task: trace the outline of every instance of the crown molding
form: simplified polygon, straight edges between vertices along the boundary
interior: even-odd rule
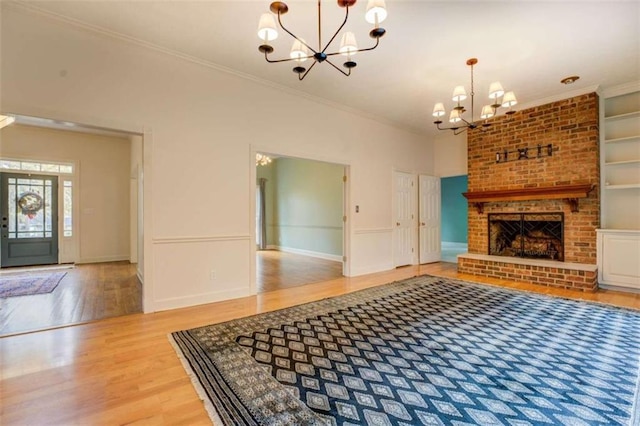
[[[91,33],[98,34],[107,38],[114,39],[159,52],[182,60],[241,78],[269,88],[336,109],[367,119],[393,127],[400,130],[420,136],[428,134],[425,130],[402,124],[377,115],[354,108],[286,86],[264,79],[209,61],[130,36],[119,33],[41,8],[24,0],[0,0],[1,6],[23,11],[35,15],[62,22]]]
[[[518,110],[523,110],[539,106],[544,105],[582,95],[599,91],[599,86],[595,85],[592,85],[556,94],[546,97],[520,104]]]
[[[640,91],[640,81],[631,82],[615,86],[604,88],[601,92],[601,97],[608,98],[618,96]]]

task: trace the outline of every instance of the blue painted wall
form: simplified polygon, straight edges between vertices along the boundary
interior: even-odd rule
[[[441,178],[441,209],[442,225],[441,240],[445,242],[452,242],[467,243],[468,237],[467,217],[468,205],[466,198],[461,194],[467,191],[468,185],[468,178],[466,174],[462,176],[458,176]]]

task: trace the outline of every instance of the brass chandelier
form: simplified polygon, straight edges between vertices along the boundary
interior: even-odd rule
[[[496,115],[499,108],[504,107],[509,108],[506,114],[514,114],[512,107],[517,104],[517,100],[513,91],[505,92],[500,82],[494,82],[490,84],[489,91],[489,97],[491,103],[483,106],[481,112],[479,121],[475,121],[474,116],[474,76],[473,69],[478,61],[476,58],[471,58],[466,61],[471,70],[471,89],[470,93],[471,101],[471,115],[468,119],[462,115],[467,111],[461,104],[467,97],[466,91],[464,86],[458,86],[454,88],[452,100],[457,103],[451,111],[449,117],[450,127],[441,127],[442,121],[441,119],[446,113],[443,103],[436,103],[434,107],[432,115],[437,118],[434,122],[439,130],[451,130],[457,135],[469,129],[474,129],[478,127],[485,128],[491,125],[486,120]]]
[[[340,48],[336,51],[328,51],[329,47],[336,38],[347,22],[350,8],[355,4],[357,0],[337,0],[338,6],[345,8],[345,17],[342,23],[327,43],[323,45],[321,27],[322,29],[321,0],[317,1],[318,17],[318,41],[317,48],[314,48],[303,39],[295,35],[282,24],[282,15],[288,12],[288,7],[284,2],[278,1],[272,2],[270,6],[271,13],[264,13],[260,18],[258,30],[258,37],[264,42],[259,46],[258,50],[263,53],[267,62],[271,63],[288,62],[292,61],[296,63],[292,70],[298,75],[299,80],[303,80],[316,64],[325,62],[346,76],[351,76],[351,70],[358,65],[352,57],[359,52],[369,51],[377,48],[380,38],[387,32],[378,25],[387,18],[387,13],[384,0],[369,0],[364,19],[375,26],[369,33],[370,37],[376,40],[372,47],[360,49],[358,48],[355,36],[352,32],[344,32],[341,38]],[[274,52],[274,48],[268,43],[278,37],[274,14],[277,18],[279,27],[293,38],[293,44],[288,58],[280,59],[270,59],[269,55]],[[337,55],[346,56],[346,61],[342,64],[346,71],[340,68],[329,59]],[[309,67],[305,68],[302,63],[310,59],[314,60]]]

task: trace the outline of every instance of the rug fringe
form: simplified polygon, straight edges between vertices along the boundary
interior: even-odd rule
[[[203,403],[206,411],[212,421],[213,425],[223,425],[222,421],[211,401],[208,397],[204,389],[200,383],[196,375],[193,371],[178,345],[175,341],[171,333],[167,335],[169,341],[176,353],[185,371],[189,377],[196,392]]]

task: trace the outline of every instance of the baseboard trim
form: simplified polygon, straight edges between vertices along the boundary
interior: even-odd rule
[[[99,263],[111,262],[122,261],[129,261],[130,258],[129,255],[115,255],[111,256],[106,256],[94,257],[82,258],[77,261],[76,264]]]
[[[229,290],[225,290],[214,292],[210,292],[187,296],[163,299],[154,301],[154,312],[163,311],[200,305],[250,296],[252,291],[247,287],[242,289]]]
[[[349,276],[352,277],[369,274],[388,271],[395,269],[395,268],[391,262],[385,263],[373,266],[357,267],[352,267],[350,272],[351,272]]]

